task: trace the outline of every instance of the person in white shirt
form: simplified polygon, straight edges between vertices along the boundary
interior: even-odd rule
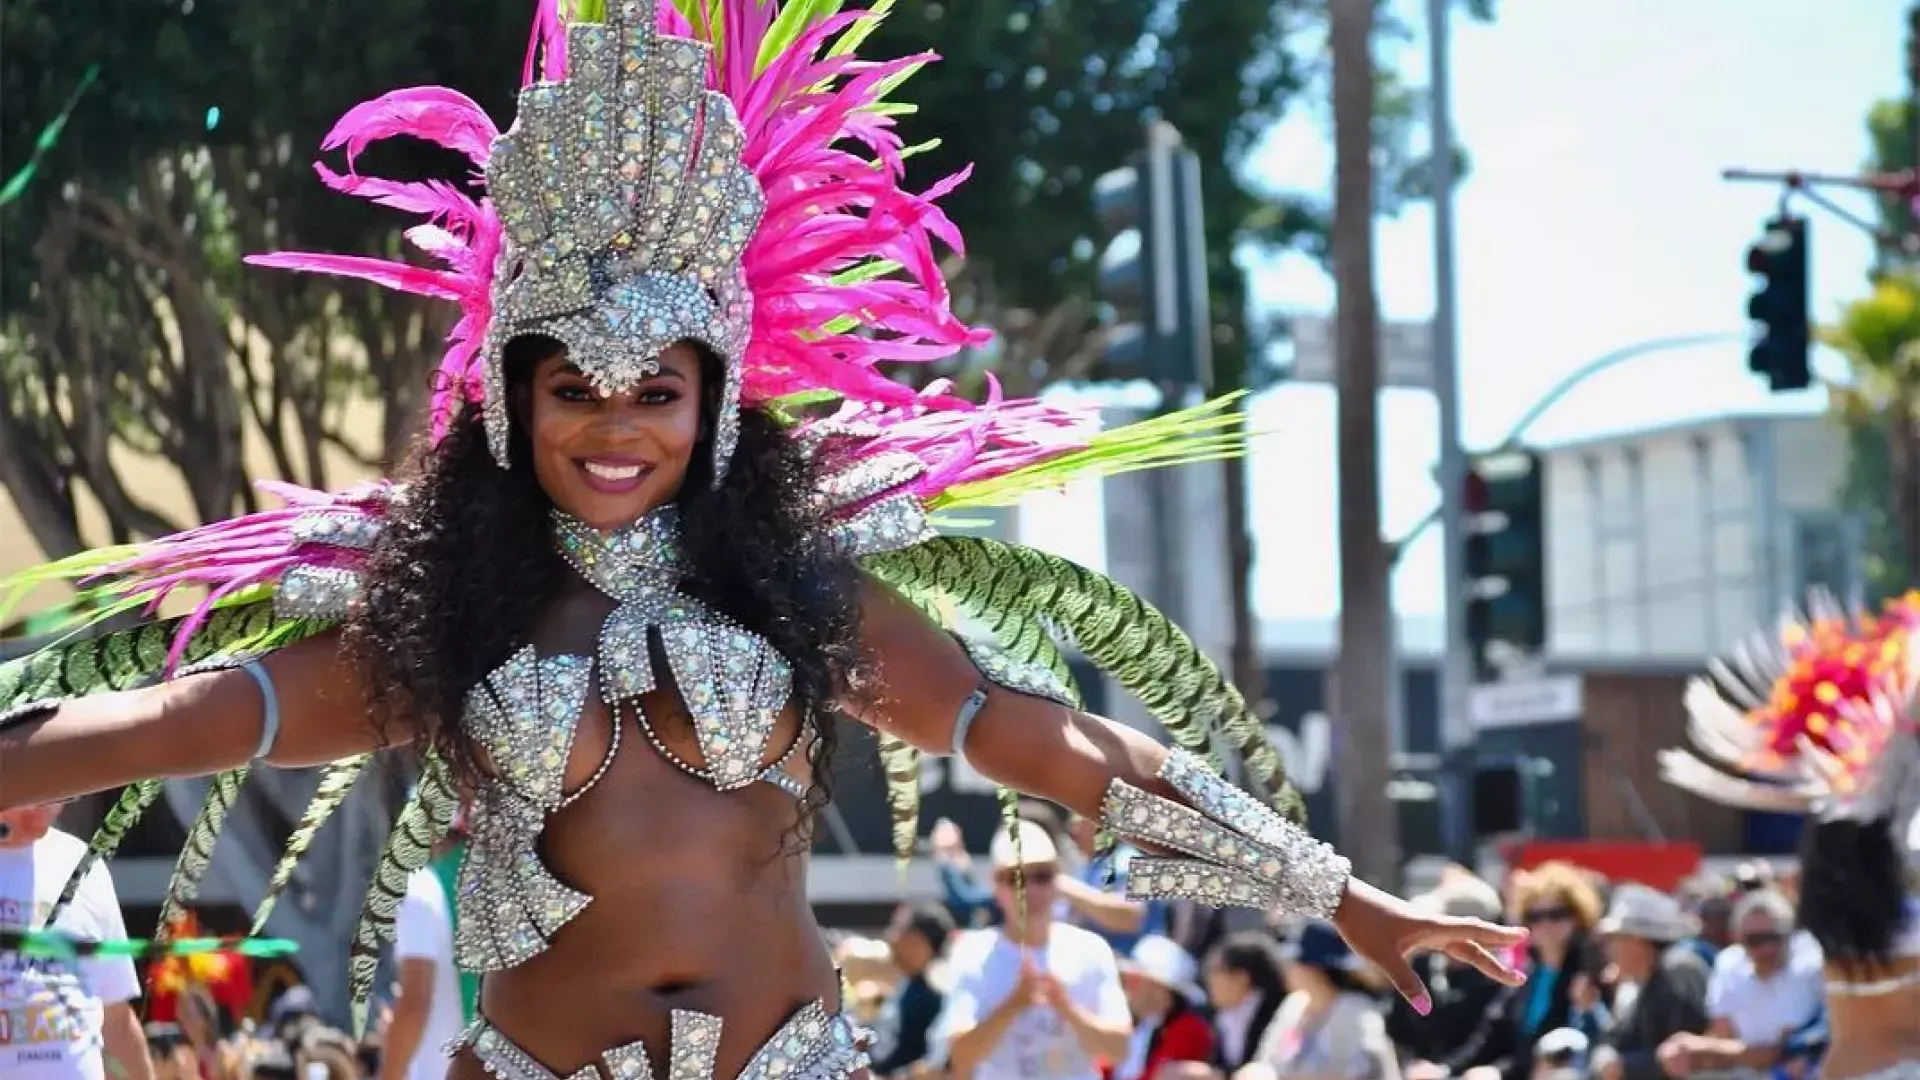
[[[438,874],[430,867],[412,872],[396,918],[395,954],[399,967],[399,990],[383,1045],[381,1080],[444,1080],[450,1063],[444,1047],[461,1035],[465,1020],[461,988],[454,962],[452,906]]]
[[[142,1028],[132,1004],[141,994],[133,962],[126,958],[84,958],[73,964],[0,950],[0,1077],[15,1080],[153,1080],[153,1071]],[[81,941],[123,940],[127,936],[117,897],[105,864],[98,864],[87,874],[70,904],[48,925],[56,900],[87,849],[82,840],[52,827],[60,807],[56,804],[0,812],[0,927],[15,930],[55,930]]]
[[[1053,921],[1059,863],[1056,847],[1043,828],[1022,821],[1017,855],[1012,836],[1004,832],[992,842],[996,901],[1008,916],[1002,926],[969,932],[957,940],[948,963],[952,986],[935,1029],[935,1045],[943,1048],[952,1073],[978,1080],[1099,1080],[1102,1067],[1125,1059],[1131,1033],[1130,1013],[1111,945],[1091,931]],[[1013,884],[1016,867],[1024,877],[1026,906],[1016,910]]]
[[[1700,1035],[1674,1035],[1661,1049],[1661,1061],[1669,1075],[1688,1075],[1712,1071],[1763,1072],[1775,1063],[1786,1037],[1808,1023],[1821,1008],[1825,991],[1822,952],[1817,944],[1793,934],[1794,910],[1785,896],[1770,889],[1748,892],[1736,905],[1732,918],[1735,943],[1720,953],[1708,988],[1709,1031]]]

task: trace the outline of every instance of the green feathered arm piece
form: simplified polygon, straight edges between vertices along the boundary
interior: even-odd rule
[[[150,685],[159,681],[181,620],[168,619],[90,636],[72,635],[0,666],[0,726],[10,718],[23,718],[63,701]],[[189,640],[184,653],[186,665],[232,662],[258,657],[328,629],[332,623],[276,617],[269,599],[217,609]],[[89,842],[88,851],[68,880],[48,919],[63,911],[95,864],[114,855],[126,836],[163,793],[162,780],[144,780],[126,786]],[[238,793],[245,769],[217,777],[206,803],[191,830],[168,890],[169,903],[176,905],[191,900],[219,828]]]
[[[349,956],[350,1003],[355,1038],[365,1036],[370,997],[383,945],[391,938],[397,909],[405,894],[409,875],[429,864],[434,845],[448,832],[461,800],[439,756],[429,753],[415,794],[398,816],[373,874]]]
[[[939,597],[994,629],[995,635],[1016,661],[1053,666],[1059,650],[1048,631],[1050,627],[1073,640],[1085,656],[1137,698],[1181,746],[1207,752],[1216,731],[1239,753],[1252,776],[1269,792],[1277,809],[1298,823],[1304,819],[1304,803],[1290,785],[1260,723],[1236,688],[1183,630],[1151,605],[1119,583],[1065,559],[1029,548],[978,537],[942,536],[899,551],[870,556],[862,564],[877,577],[910,597]]]
[[[334,762],[326,766],[312,798],[290,837],[286,849],[272,872],[264,896],[257,907],[250,932],[251,936],[259,936],[278,900],[292,879],[299,861],[303,857],[324,824],[346,799],[373,758],[370,753]]]

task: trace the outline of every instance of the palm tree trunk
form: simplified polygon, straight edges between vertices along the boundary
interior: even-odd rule
[[[1381,537],[1378,437],[1379,341],[1372,248],[1374,68],[1371,56],[1374,0],[1334,0],[1330,6],[1335,156],[1335,208],[1331,239],[1336,295],[1337,448],[1341,606],[1339,651],[1330,695],[1336,727],[1335,790],[1338,836],[1359,877],[1385,887],[1394,884],[1399,862],[1396,820],[1388,799],[1390,731],[1388,681],[1395,672],[1388,651],[1390,604],[1387,551]]]

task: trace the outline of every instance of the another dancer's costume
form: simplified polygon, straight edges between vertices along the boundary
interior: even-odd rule
[[[1785,620],[1776,636],[1758,638],[1687,688],[1691,740],[1703,756],[1675,748],[1662,753],[1663,774],[1668,781],[1710,800],[1739,808],[1807,815],[1816,829],[1824,823],[1852,823],[1866,830],[1888,829],[1892,842],[1856,847],[1850,859],[1891,860],[1898,865],[1827,867],[1812,859],[1803,869],[1801,918],[1815,933],[1844,912],[1809,910],[1862,881],[1905,881],[1906,918],[1879,961],[1920,961],[1920,727],[1915,718],[1920,668],[1920,592],[1887,603],[1879,614],[1847,613],[1825,598],[1816,598],[1808,618]],[[1887,978],[1828,977],[1828,997],[1876,997],[1920,987],[1920,966],[1903,975]],[[1920,1079],[1920,1053],[1903,1065],[1874,1074],[1874,1080]],[[1852,871],[1855,880],[1829,883],[1815,878],[1831,869]],[[1836,948],[1822,939],[1831,961]]]
[[[509,447],[502,347],[520,334],[554,337],[599,389],[616,392],[657,371],[662,348],[692,338],[724,360],[726,389],[712,442],[714,483],[724,483],[743,405],[797,418],[835,398],[839,411],[791,422],[826,477],[817,493],[842,551],[957,634],[989,681],[1075,705],[1060,636],[1142,699],[1181,745],[1162,774],[1184,805],[1114,781],[1103,814],[1107,831],[1171,854],[1134,861],[1128,883],[1134,896],[1248,904],[1326,918],[1345,895],[1348,863],[1307,835],[1261,726],[1232,687],[1178,628],[1115,582],[1035,550],[931,531],[930,514],[1012,501],[1070,478],[1236,452],[1230,417],[1216,405],[1102,434],[1094,417],[1023,401],[966,402],[940,384],[918,393],[885,377],[876,364],[941,358],[982,339],[952,315],[933,250],[960,240],[936,204],[958,175],[916,195],[900,187],[906,156],[887,95],[929,56],[865,62],[854,51],[891,5],[833,15],[839,4],[608,0],[603,16],[564,21],[554,0],[541,5],[515,124],[502,134],[470,99],[440,87],[397,91],[349,111],[325,143],[348,154],[345,174],[319,168],[327,185],[425,218],[406,235],[435,268],[342,255],[282,254],[253,259],[258,265],[355,277],[460,305],[434,403],[436,437],[463,404],[482,408],[492,452],[504,467]],[[567,804],[561,773],[591,684],[615,707],[654,689],[646,642],[656,632],[694,723],[704,766],[661,755],[724,792],[763,782],[802,797],[807,789],[780,765],[760,767],[790,688],[789,663],[765,641],[682,592],[678,520],[670,507],[610,535],[558,516],[554,535],[572,567],[616,602],[592,657],[516,652],[473,690],[462,721],[500,771],[474,797],[470,853],[459,883],[457,961],[466,970],[499,971],[533,958],[594,899],[553,876],[536,852],[547,818]],[[97,617],[153,607],[183,585],[207,590],[192,615],[48,648],[0,670],[0,724],[89,693],[220,667],[244,667],[273,692],[258,658],[349,618],[396,487],[382,482],[333,496],[274,484],[286,506],[121,550],[82,554],[24,579],[82,578]],[[448,772],[430,755],[416,796],[402,811],[378,867],[350,962],[359,1020],[398,898],[456,809]],[[845,1023],[815,1002],[767,1042],[744,1076],[844,1076],[862,1059]],[[368,142],[405,133],[466,153],[485,177],[484,199],[447,184],[396,182],[355,173],[353,157]],[[170,911],[190,900],[247,769],[217,776],[167,894]],[[330,765],[271,882],[256,923],[264,919],[313,835],[368,763],[364,756]],[[904,857],[915,839],[917,752],[882,737],[897,844]],[[675,1013],[672,1076],[709,1076],[721,1019]],[[548,1072],[482,1021],[463,1040],[497,1076],[546,1080]],[[128,787],[92,842],[94,857],[107,857],[161,788],[150,780]],[[1231,745],[1272,800],[1245,795],[1193,754]],[[649,1075],[637,1044],[604,1055],[613,1076]],[[958,754],[983,691],[956,718]],[[275,718],[269,706],[260,757],[271,747]]]

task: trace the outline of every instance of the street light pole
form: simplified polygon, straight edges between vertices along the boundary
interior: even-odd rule
[[[1453,210],[1454,164],[1450,106],[1450,63],[1449,0],[1427,0],[1430,81],[1429,112],[1433,190],[1433,238],[1435,265],[1435,313],[1433,321],[1433,381],[1438,415],[1440,511],[1444,548],[1445,643],[1439,682],[1443,760],[1447,763],[1442,782],[1443,837],[1446,848],[1458,860],[1470,856],[1469,773],[1463,762],[1473,737],[1468,708],[1472,666],[1467,641],[1463,513],[1465,459],[1460,432]],[[1401,677],[1396,655],[1391,668],[1396,689]]]

